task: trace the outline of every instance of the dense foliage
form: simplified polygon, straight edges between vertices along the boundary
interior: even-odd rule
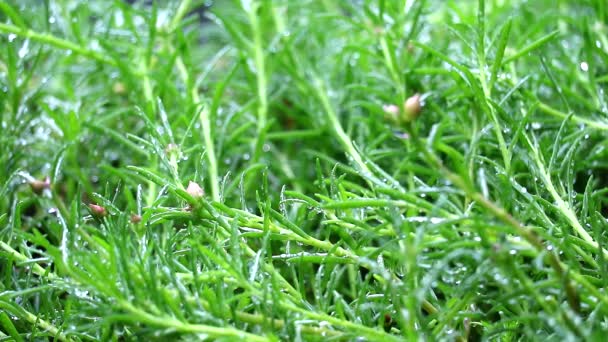
[[[608,4],[604,1],[324,0],[160,1],[144,2],[64,0],[0,0],[0,340],[197,340],[253,341],[552,340],[599,339],[608,332],[607,206],[608,56]]]

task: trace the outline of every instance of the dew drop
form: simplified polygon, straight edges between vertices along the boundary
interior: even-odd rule
[[[583,61],[583,62],[580,63],[580,68],[583,72],[587,72],[589,68],[588,63]]]
[[[22,47],[19,49],[18,54],[19,58],[21,58],[21,59],[25,57],[29,51],[29,40],[26,40]]]

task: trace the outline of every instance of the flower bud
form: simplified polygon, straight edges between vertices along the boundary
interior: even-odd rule
[[[173,143],[169,143],[165,148],[165,153],[169,154],[174,153],[179,150],[179,147],[175,144]]]
[[[131,223],[136,224],[141,222],[142,218],[140,215],[136,214],[132,214],[131,217]]]
[[[35,179],[30,181],[29,184],[33,192],[39,195],[40,194],[46,189],[50,189],[50,179],[51,178],[47,177],[43,180],[37,180]]]
[[[101,217],[103,217],[107,215],[107,213],[106,209],[102,206],[94,204],[89,204],[88,206],[92,215],[92,216],[100,218]]]
[[[398,121],[399,115],[399,111],[400,113],[399,107],[393,104],[389,104],[387,105],[383,105],[383,109],[385,113],[385,118],[388,120],[394,121],[394,122]]]
[[[401,120],[406,123],[411,121],[417,118],[420,113],[422,108],[420,100],[420,94],[416,94],[406,100],[404,104],[404,111],[401,116]]]
[[[190,181],[186,190],[187,193],[196,198],[199,198],[203,196],[204,194],[204,190],[195,182]]]
[[[125,84],[121,82],[117,82],[113,84],[112,89],[113,92],[118,95],[122,95],[126,94],[127,90]]]

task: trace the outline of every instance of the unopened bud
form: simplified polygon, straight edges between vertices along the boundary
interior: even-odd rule
[[[409,53],[413,53],[415,51],[415,47],[413,43],[411,42],[410,41],[407,45],[407,50]]]
[[[41,194],[45,189],[49,189],[50,187],[50,179],[51,178],[47,177],[43,180],[30,180],[29,184],[33,192],[37,194]]]
[[[400,111],[398,106],[393,104],[389,104],[387,105],[383,105],[383,109],[385,113],[385,118],[392,121],[398,121]]]
[[[136,214],[132,214],[131,217],[131,223],[132,223],[136,224],[141,222],[142,218],[140,215]]]
[[[203,196],[204,194],[204,190],[195,182],[190,181],[186,190],[187,193],[196,198],[199,198]]]
[[[420,100],[420,94],[415,94],[415,95],[407,99],[404,104],[404,111],[401,117],[402,121],[407,123],[417,118],[420,113],[422,108]]]
[[[92,215],[96,217],[103,217],[107,215],[107,212],[105,208],[99,205],[93,204],[89,204],[88,206],[90,210]]]
[[[119,82],[114,83],[112,87],[113,92],[118,95],[122,95],[126,94],[127,90],[125,84],[119,81]]]
[[[168,154],[179,153],[179,148],[176,144],[172,143],[169,143],[165,148],[165,153]]]

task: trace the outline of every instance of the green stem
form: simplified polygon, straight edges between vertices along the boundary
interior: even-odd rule
[[[98,52],[86,48],[74,43],[54,36],[50,34],[41,33],[28,29],[18,27],[10,24],[0,23],[0,32],[7,33],[11,33],[26,38],[50,45],[60,49],[72,51],[72,52],[112,66],[117,66],[117,63],[112,59]]]
[[[212,137],[212,129],[211,114],[207,103],[202,103],[197,86],[190,76],[181,56],[177,56],[176,61],[176,66],[179,75],[186,87],[190,88],[189,93],[193,103],[197,105],[202,105],[199,114],[199,120],[201,124],[203,141],[205,148],[205,154],[208,164],[206,168],[208,175],[211,188],[211,196],[213,201],[220,202],[220,196],[217,158],[216,158],[214,141]],[[180,5],[177,13],[172,22],[172,29],[174,29],[180,19],[184,14],[185,9],[189,7],[190,0],[185,0]],[[170,47],[173,51],[174,49],[170,44]]]
[[[152,326],[172,329],[178,332],[204,334],[214,338],[228,338],[234,340],[238,340],[262,342],[271,341],[267,338],[232,328],[226,327],[217,327],[200,324],[192,324],[180,321],[172,317],[162,317],[151,314],[134,306],[129,302],[125,300],[121,300],[117,303],[126,311],[127,311],[136,317],[142,323]]]
[[[465,194],[474,200],[490,213],[505,224],[511,227],[540,252],[546,252],[546,260],[560,278],[565,280],[566,292],[568,299],[568,303],[575,312],[579,312],[578,301],[578,295],[575,287],[570,279],[569,275],[575,273],[573,270],[567,270],[565,265],[563,264],[554,250],[548,251],[545,247],[542,241],[532,229],[523,225],[504,209],[495,204],[478,192],[459,175],[452,172],[444,166],[440,159],[431,151],[424,146],[418,136],[416,131],[411,124],[407,127],[412,140],[424,155],[427,162],[438,169],[448,179],[455,185],[465,192]],[[604,302],[608,301],[604,296],[597,297]]]
[[[489,102],[488,100],[491,96],[491,90],[488,85],[486,74],[487,64],[486,66],[485,43],[485,0],[479,0],[478,7],[478,32],[477,57],[478,61],[479,77],[480,82],[484,95],[484,102],[483,107],[485,107],[492,121],[494,130],[504,162],[506,173],[509,174],[510,170],[511,157],[501,130],[501,127],[494,108]]]
[[[22,308],[18,313],[23,314],[23,318],[31,324],[35,325],[48,332],[54,337],[62,341],[72,341],[73,339],[69,338],[58,329],[57,327],[43,319]],[[2,241],[0,241],[0,249],[4,250],[13,259],[24,263],[30,261],[26,256],[14,249],[9,245]],[[46,270],[36,263],[30,263],[32,272],[38,276],[45,277],[50,280],[57,279],[56,275]]]
[[[255,66],[255,71],[257,83],[257,95],[258,99],[257,116],[257,136],[253,160],[254,163],[258,161],[261,156],[265,139],[267,121],[268,103],[266,69],[264,51],[264,44],[262,40],[262,35],[259,21],[258,10],[261,6],[260,2],[256,1],[251,3],[251,7],[247,9],[247,12],[253,35],[253,54]]]
[[[201,123],[206,156],[209,164],[208,169],[210,179],[212,199],[217,202],[220,202],[218,173],[217,168],[217,160],[215,154],[215,149],[213,140],[211,134],[211,124],[209,108],[205,103],[200,112],[200,121]],[[197,91],[193,90],[193,94]],[[197,99],[198,95],[196,95]]]
[[[359,169],[361,171],[367,175],[371,175],[371,171],[364,161],[360,154],[358,153],[351,140],[344,130],[330,102],[326,92],[326,88],[322,80],[317,77],[314,81],[315,89],[317,90],[317,94],[333,130],[339,142],[348,154],[353,160]]]
[[[556,204],[557,209],[561,212],[572,227],[581,238],[595,249],[597,250],[601,247],[599,245],[584,228],[579,221],[574,211],[562,198],[557,191],[552,181],[550,176],[541,160],[537,149],[533,145],[531,141],[525,135],[527,144],[532,151],[535,162],[538,168],[540,177]],[[604,250],[603,252],[604,256],[608,258],[608,251]]]
[[[342,327],[351,332],[361,336],[364,336],[373,341],[402,341],[402,339],[394,335],[388,334],[381,330],[360,325],[350,321],[344,320],[322,313],[312,312],[290,304],[285,304],[283,303],[279,305],[286,310],[293,312],[297,312],[310,319],[314,319],[320,321],[326,321],[333,325]]]
[[[169,27],[171,31],[175,30],[184,16],[185,16],[191,5],[192,1],[193,0],[183,0],[180,4],[175,14],[172,19],[170,24]]]
[[[46,332],[50,335],[55,339],[62,341],[74,341],[74,339],[67,336],[63,333],[56,326],[24,309],[23,307],[18,310],[14,310],[9,306],[0,302],[0,308],[10,312],[14,315],[22,316],[27,322],[34,326],[38,326],[42,330]]]
[[[588,126],[596,129],[608,131],[608,123],[603,122],[595,120],[589,119],[575,115],[571,115],[571,119],[576,122],[588,125]],[[538,108],[545,113],[554,116],[564,119],[568,118],[569,114],[560,111],[551,107],[545,103],[539,102],[538,104]]]

